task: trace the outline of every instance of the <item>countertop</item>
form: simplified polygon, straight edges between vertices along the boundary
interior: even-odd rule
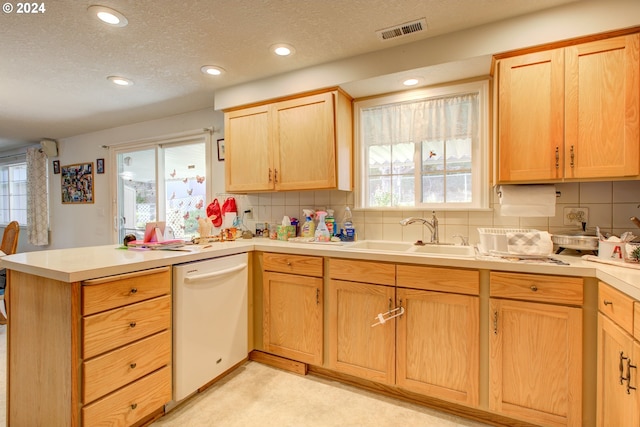
[[[561,265],[546,263],[515,262],[487,257],[467,258],[350,248],[348,244],[342,245],[287,242],[260,238],[211,243],[209,247],[198,245],[188,245],[181,250],[133,250],[119,249],[119,245],[109,245],[20,253],[0,258],[0,267],[45,277],[69,283],[141,270],[196,261],[244,252],[259,251],[321,256],[450,267],[586,277],[593,277],[606,282],[635,299],[640,300],[640,269],[630,268],[589,261],[578,256],[554,255],[553,258],[563,261],[570,265]]]

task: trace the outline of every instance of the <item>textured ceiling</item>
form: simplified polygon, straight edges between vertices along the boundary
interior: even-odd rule
[[[230,0],[105,0],[98,3],[80,0],[52,0],[44,2],[47,11],[40,14],[3,13],[0,17],[0,151],[45,138],[59,139],[84,133],[211,107],[216,89],[232,86],[286,72],[403,44],[571,2],[576,0]],[[381,42],[374,31],[424,17],[427,21],[428,31]],[[86,9],[93,4],[112,7],[125,15],[129,22],[125,28],[109,27],[90,16]],[[296,54],[289,58],[278,58],[269,53],[268,47],[278,41],[295,45]],[[200,66],[213,63],[226,69],[226,73],[218,78],[202,75]],[[110,75],[122,75],[136,82],[131,88],[115,87],[105,79]]]

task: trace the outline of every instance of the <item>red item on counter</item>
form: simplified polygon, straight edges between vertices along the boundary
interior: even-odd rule
[[[236,213],[237,215],[237,208],[235,198],[231,197],[228,197],[224,202],[222,208],[222,215],[224,216],[225,213]]]
[[[207,206],[206,210],[207,216],[212,222],[215,227],[220,227],[222,224],[222,215],[220,205],[217,198]]]

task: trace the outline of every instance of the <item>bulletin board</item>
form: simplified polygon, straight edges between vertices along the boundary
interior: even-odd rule
[[[62,204],[79,204],[94,203],[94,185],[93,162],[63,166],[62,165],[61,172],[62,198]]]

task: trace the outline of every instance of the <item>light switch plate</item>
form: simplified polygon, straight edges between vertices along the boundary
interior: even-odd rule
[[[563,221],[564,225],[573,225],[582,226],[582,223],[588,223],[588,208],[580,207],[565,207],[563,211]]]

